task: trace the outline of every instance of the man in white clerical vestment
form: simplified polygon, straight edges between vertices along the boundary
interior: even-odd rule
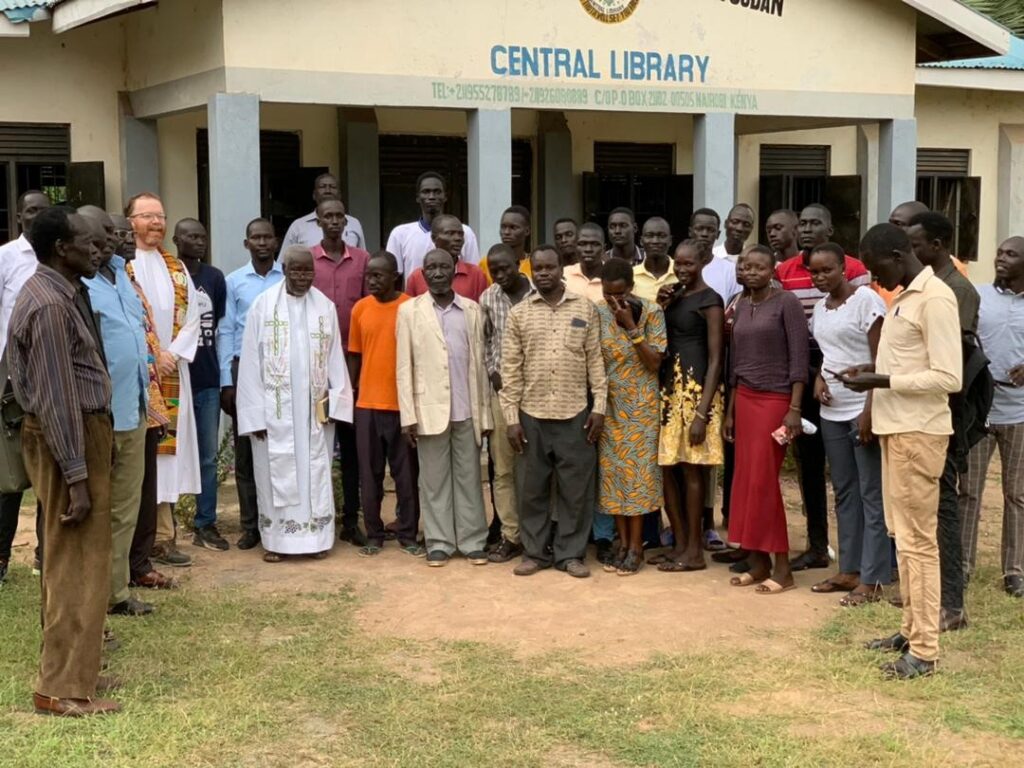
[[[267,562],[279,562],[283,555],[306,554],[322,557],[331,549],[334,539],[334,511],[331,466],[335,421],[353,421],[353,395],[342,350],[335,305],[312,285],[314,272],[312,253],[303,246],[291,246],[282,255],[284,281],[266,290],[254,301],[248,313],[239,364],[236,401],[238,434],[251,436],[259,515],[259,531]]]

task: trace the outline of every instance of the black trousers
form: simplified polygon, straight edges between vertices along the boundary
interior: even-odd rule
[[[356,408],[354,418],[360,474],[360,485],[367,539],[379,546],[384,541],[384,527],[380,513],[383,496],[383,485],[387,465],[395,482],[397,500],[395,534],[401,544],[415,544],[417,540],[419,516],[418,469],[417,455],[401,432],[400,413],[396,411]]]
[[[18,492],[0,494],[0,560],[10,560],[13,542],[17,530],[23,493]]]
[[[962,529],[962,522],[959,504],[959,466],[951,441],[939,487],[939,498],[937,532],[940,566],[941,592],[941,607],[952,612],[960,612],[964,606],[964,589]]]
[[[237,420],[233,419],[232,424],[235,459],[235,480],[239,506],[240,526],[243,532],[259,535],[257,494],[254,473],[251,440],[249,436],[239,436],[237,430]],[[234,358],[231,365],[232,381],[237,385],[239,358]]]
[[[341,524],[342,530],[355,528],[358,524],[358,515],[360,507],[360,478],[357,439],[354,425],[347,422],[340,422],[335,425],[340,455],[343,497]]]
[[[527,441],[524,453],[517,458],[517,484],[519,503],[521,538],[527,556],[545,567],[563,568],[569,559],[583,559],[592,524],[596,492],[597,454],[595,446],[588,444],[584,427],[588,414],[586,409],[569,420],[541,420],[520,412],[520,421]],[[554,480],[556,489],[553,515],[551,485]],[[552,534],[552,522],[558,523]],[[550,541],[552,552],[546,550]]]
[[[149,428],[146,433],[145,448],[145,465],[139,514],[131,545],[129,558],[130,580],[137,580],[152,572],[154,568],[150,558],[155,541],[157,526],[157,475],[156,462],[160,431],[155,428]]]
[[[795,456],[797,463],[802,496],[806,518],[808,549],[820,555],[827,554],[828,545],[827,491],[826,486],[826,456],[820,428],[820,404],[813,398],[813,381],[817,374],[815,369],[804,392],[802,403],[802,416],[819,428],[814,435],[803,435],[795,440]]]

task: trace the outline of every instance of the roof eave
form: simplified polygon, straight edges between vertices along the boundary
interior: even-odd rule
[[[956,0],[902,0],[919,13],[929,17],[953,31],[965,37],[994,54],[1006,54],[1010,48],[1011,33],[1008,29],[993,20]]]
[[[952,69],[925,67],[918,67],[916,71],[916,86],[924,86],[978,90],[986,90],[1019,93],[1024,92],[1024,71],[996,69]]]

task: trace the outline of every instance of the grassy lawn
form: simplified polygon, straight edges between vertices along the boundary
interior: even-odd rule
[[[686,649],[636,665],[596,668],[563,651],[517,660],[502,647],[478,643],[416,642],[367,635],[354,622],[359,599],[347,590],[305,592],[292,598],[255,596],[237,588],[156,594],[160,618],[111,622],[124,646],[111,657],[111,670],[128,681],[119,695],[126,712],[116,717],[74,721],[37,717],[29,709],[38,647],[37,587],[23,565],[0,592],[0,765],[27,768],[90,766],[598,766],[837,766],[1019,763],[1024,757],[1024,611],[992,586],[997,575],[990,566],[979,572],[969,597],[974,627],[944,638],[944,667],[936,678],[907,684],[882,682],[875,668],[880,658],[859,648],[860,640],[893,630],[898,612],[886,605],[832,612],[821,628],[784,647],[766,636],[766,653],[732,652],[727,646]]]

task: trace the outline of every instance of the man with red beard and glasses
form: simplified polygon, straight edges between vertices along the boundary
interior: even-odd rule
[[[155,328],[161,348],[157,362],[161,386],[170,419],[166,435],[157,447],[157,532],[153,555],[154,562],[179,567],[191,565],[191,557],[176,549],[173,508],[180,494],[197,494],[201,492],[198,446],[188,365],[196,354],[200,331],[199,306],[195,287],[185,265],[162,247],[166,231],[166,216],[161,200],[155,194],[143,193],[130,198],[124,212],[132,225],[136,241],[136,256],[130,266],[131,273],[140,286],[152,310]]]

